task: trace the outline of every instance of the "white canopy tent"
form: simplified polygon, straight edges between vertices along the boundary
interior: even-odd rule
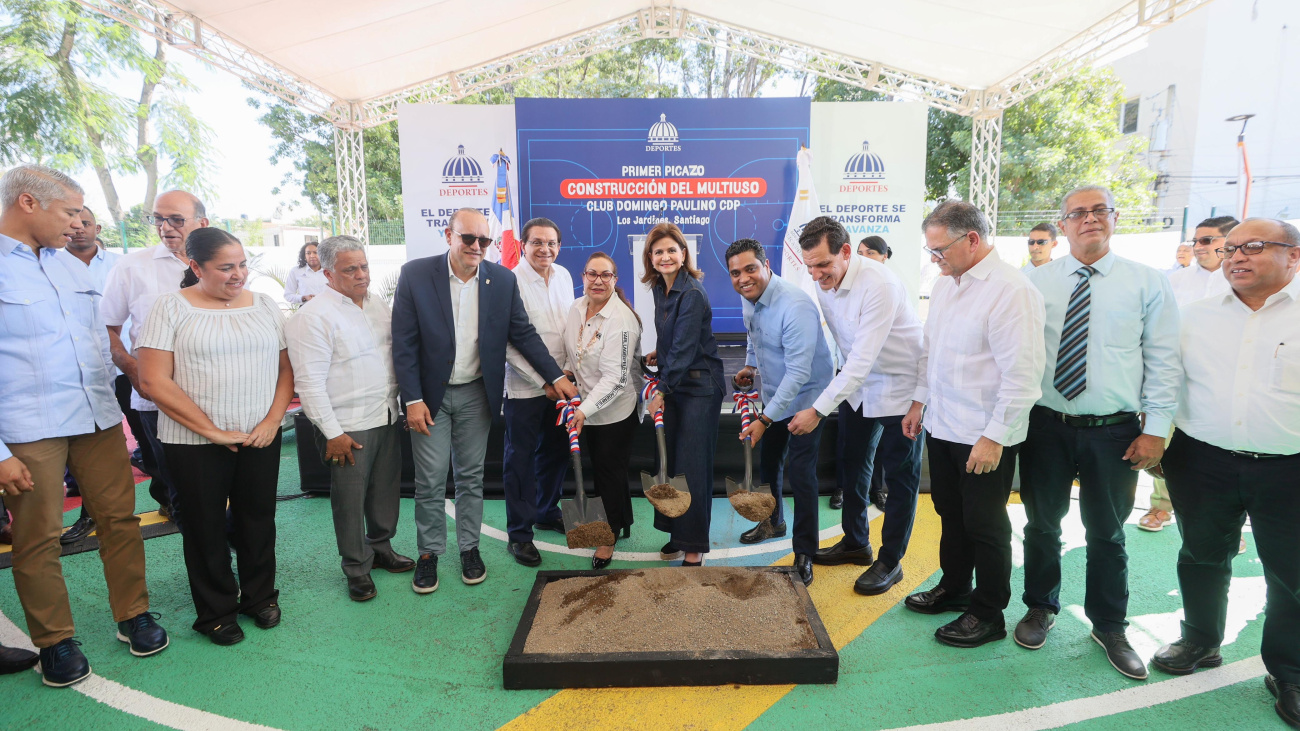
[[[971,199],[996,223],[1003,110],[1212,0],[673,0],[415,0],[78,0],[83,6],[123,22],[231,73],[303,110],[323,116],[334,124],[341,228],[368,241],[361,129],[394,120],[399,102],[448,102],[642,39],[681,38],[706,43],[899,98],[917,101],[974,118],[971,173]]]

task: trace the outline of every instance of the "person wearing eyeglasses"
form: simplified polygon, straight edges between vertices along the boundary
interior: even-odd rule
[[[484,462],[492,418],[502,412],[507,344],[513,345],[540,377],[566,399],[577,394],[530,321],[513,271],[483,258],[492,241],[487,220],[479,209],[463,208],[453,214],[445,231],[448,253],[409,261],[401,269],[392,315],[393,362],[411,436],[416,482],[415,507],[418,559],[411,589],[421,595],[438,589],[438,559],[446,550],[446,484],[449,466],[454,472],[457,540],[463,584],[477,585],[486,579],[486,568],[478,549],[482,519]]]
[[[574,415],[575,430],[586,442],[583,452],[591,459],[595,492],[602,501],[609,524],[616,537],[625,536],[634,520],[628,478],[631,443],[639,422],[637,409],[641,383],[640,348],[642,324],[618,283],[617,268],[610,255],[598,251],[589,256],[582,275],[584,295],[576,300],[567,313],[562,337],[565,350],[565,367],[575,378],[583,398]],[[606,568],[611,562],[615,545],[596,547],[591,566],[597,570]]]
[[[959,618],[935,630],[936,640],[953,647],[971,648],[1006,637],[1004,611],[1011,598],[1012,530],[1006,507],[1011,492],[1016,455],[1025,437],[1030,409],[1040,395],[1044,361],[1042,296],[1021,271],[1000,259],[989,238],[989,224],[983,213],[970,202],[944,201],[923,220],[924,250],[943,275],[934,287],[917,370],[917,386],[901,428],[907,437],[918,438],[926,432],[932,501],[941,521],[939,559],[942,576],[935,588],[910,595],[904,602],[907,609],[926,614],[961,612]]]
[[[712,329],[712,308],[706,291],[700,281],[705,274],[692,265],[690,251],[678,226],[666,222],[654,226],[647,235],[642,254],[645,273],[641,281],[650,286],[655,305],[656,350],[646,356],[647,364],[658,367],[658,386],[646,409],[650,415],[663,408],[669,474],[685,474],[692,500],[686,514],[672,519],[655,512],[654,528],[670,534],[670,540],[660,549],[661,560],[670,561],[681,557],[683,566],[701,566],[710,547],[709,534],[713,501],[713,468],[716,439],[725,389],[722,364]]]
[[[1231,291],[1192,303],[1185,309],[1181,331],[1182,382],[1174,435],[1159,467],[1167,480],[1182,542],[1177,564],[1180,593],[1184,610],[1181,639],[1158,650],[1151,663],[1164,672],[1182,675],[1224,663],[1219,648],[1224,637],[1233,558],[1244,521],[1249,518],[1267,589],[1261,648],[1267,690],[1275,697],[1275,712],[1292,727],[1300,729],[1300,560],[1300,533],[1300,491],[1295,488],[1300,467],[1300,277],[1300,231],[1284,221],[1256,218],[1238,224],[1218,249]]]
[[[1191,244],[1194,261],[1190,265],[1168,274],[1179,309],[1206,297],[1223,294],[1230,288],[1220,269],[1221,261],[1215,251],[1224,245],[1227,235],[1239,222],[1229,215],[1205,219],[1197,225]]]
[[[1197,225],[1193,240],[1189,245],[1195,259],[1190,265],[1167,273],[1178,307],[1182,309],[1191,303],[1212,295],[1226,293],[1230,288],[1221,270],[1221,261],[1216,250],[1222,246],[1228,233],[1239,223],[1231,215],[1206,219]],[[1148,511],[1138,521],[1138,528],[1147,532],[1159,532],[1172,520],[1173,510],[1165,481],[1159,476],[1155,477]],[[1245,546],[1244,538],[1239,548],[1244,552]]]
[[[1021,450],[1021,497],[1029,520],[1024,530],[1025,575],[1023,601],[1028,610],[1015,629],[1015,642],[1031,651],[1043,647],[1061,607],[1061,520],[1070,512],[1073,482],[1079,482],[1079,508],[1086,535],[1087,556],[1084,613],[1092,625],[1091,639],[1103,648],[1111,665],[1126,677],[1141,680],[1148,676],[1146,664],[1127,640],[1128,568],[1124,525],[1133,510],[1139,472],[1160,462],[1175,410],[1180,372],[1178,349],[1179,314],[1168,279],[1151,267],[1118,256],[1109,248],[1118,218],[1113,195],[1105,186],[1087,185],[1071,191],[1061,200],[1062,226],[1070,245],[1070,253],[1026,275],[1043,295],[1047,314],[1044,338],[1047,365],[1041,382],[1042,396],[1031,412],[1027,438]]]
[[[538,566],[542,559],[534,543],[534,527],[565,533],[558,504],[569,462],[567,429],[557,423],[558,392],[532,367],[516,347],[506,345],[506,396],[503,408],[505,422],[503,472],[508,534],[507,550],[522,566]],[[570,273],[556,261],[562,243],[558,225],[546,218],[533,218],[523,226],[523,261],[513,269],[528,319],[557,364],[565,360],[564,330],[566,317],[574,300],[574,286]]]
[[[113,362],[129,379],[133,388],[131,405],[139,414],[143,434],[136,437],[148,441],[155,459],[156,471],[152,479],[164,483],[169,502],[164,512],[180,531],[184,532],[183,513],[158,433],[159,410],[141,388],[138,363],[134,346],[128,348],[126,343],[136,344],[154,303],[163,295],[180,290],[180,282],[190,268],[184,241],[191,232],[209,225],[204,204],[190,192],[175,190],[160,194],[155,200],[152,214],[146,217],[156,230],[161,243],[152,247],[128,253],[109,273],[101,306],[104,319],[108,327]],[[122,339],[122,328],[129,322],[128,339]]]
[[[318,244],[312,240],[302,246],[299,253],[296,267],[291,270],[286,278],[284,296],[287,303],[300,305],[305,304],[329,286],[318,253]]]
[[[1027,244],[1029,257],[1029,262],[1021,268],[1022,272],[1028,273],[1052,260],[1052,251],[1057,247],[1058,230],[1053,224],[1045,222],[1033,227],[1030,231]]]

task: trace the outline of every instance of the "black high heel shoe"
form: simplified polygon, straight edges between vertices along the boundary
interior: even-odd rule
[[[592,566],[593,570],[601,570],[607,568],[612,561],[612,557],[603,559],[593,555],[592,560]]]

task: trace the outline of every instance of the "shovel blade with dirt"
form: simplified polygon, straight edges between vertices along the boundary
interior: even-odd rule
[[[576,488],[573,500],[562,501],[560,505],[565,532],[567,546],[572,549],[611,546],[615,544],[615,536],[609,523],[602,499],[598,497],[590,498],[585,493],[581,459],[577,436],[570,421],[568,425],[571,455],[573,462]]]
[[[744,442],[745,472],[743,483],[738,483],[730,478],[725,478],[729,502],[742,517],[757,523],[769,518],[775,510],[776,500],[769,485],[754,485],[752,478],[752,443],[747,437]]]
[[[684,475],[678,475],[671,478],[667,478],[666,445],[662,417],[662,413],[656,413],[654,418],[659,460],[659,471],[656,477],[641,471],[643,492],[647,499],[657,511],[669,518],[676,518],[686,513],[691,504],[691,495]]]

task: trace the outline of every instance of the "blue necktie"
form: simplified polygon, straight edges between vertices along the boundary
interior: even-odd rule
[[[1062,331],[1053,385],[1066,400],[1072,400],[1085,391],[1087,383],[1086,374],[1087,344],[1090,316],[1090,278],[1096,271],[1093,267],[1083,266],[1075,272],[1081,277],[1070,297]]]

